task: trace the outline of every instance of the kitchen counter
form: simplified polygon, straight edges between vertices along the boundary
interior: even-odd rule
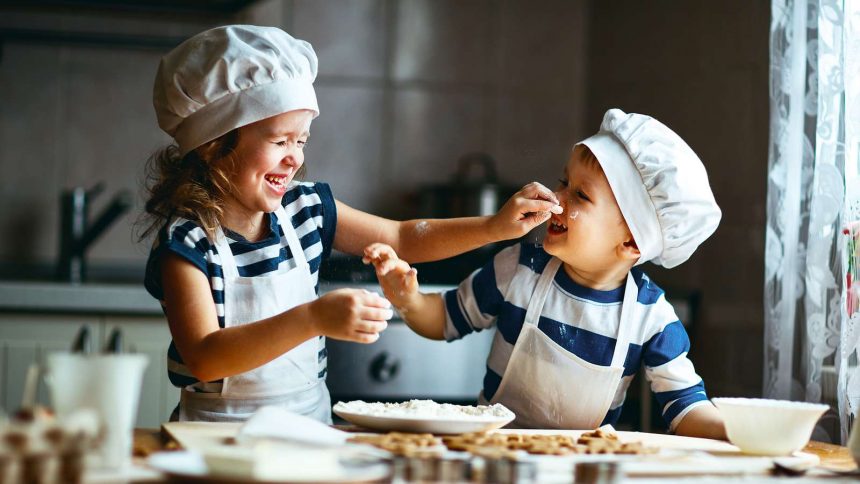
[[[0,281],[0,312],[80,313],[101,314],[162,315],[161,305],[144,289],[143,284],[118,284],[94,283],[74,284],[58,282],[10,281]],[[382,293],[378,285],[370,283],[341,283],[323,282],[320,286],[320,294],[339,288],[361,288]],[[452,286],[442,286],[426,285],[421,288],[425,291],[435,291],[448,289]]]
[[[0,311],[7,312],[12,311],[66,313],[115,314],[162,315],[160,304],[148,294],[141,284],[108,284],[92,283],[76,284],[56,282],[8,281],[0,281]]]
[[[824,467],[848,471],[857,468],[848,448],[826,443],[811,441],[802,451],[817,456],[820,460],[820,465]],[[177,444],[159,430],[155,429],[137,429],[135,433],[134,446],[136,466],[145,466],[145,457],[154,452],[167,449],[177,449]],[[807,477],[791,479],[795,483],[817,482],[830,483],[843,481],[850,482],[856,482],[856,477],[836,476],[823,473],[810,473]],[[679,476],[670,478],[666,477],[654,478],[627,478],[623,481],[648,482],[694,482],[703,478],[703,476]],[[754,476],[756,482],[760,480],[776,480],[781,478],[760,475],[753,476],[708,476],[708,481],[725,482],[742,481],[749,482]],[[145,477],[141,473],[141,479],[132,478],[131,482],[167,482],[167,480],[155,478],[151,472]],[[340,426],[341,430],[354,431],[360,430],[353,426]]]

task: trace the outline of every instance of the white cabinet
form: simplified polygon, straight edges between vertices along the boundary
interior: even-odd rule
[[[105,345],[116,328],[120,331],[124,351],[144,354],[148,356],[149,362],[144,374],[136,427],[156,428],[168,420],[179,399],[179,390],[170,383],[167,374],[166,354],[171,337],[168,325],[165,317],[109,316],[104,318],[103,333]]]
[[[101,339],[101,322],[99,316],[77,315],[50,315],[5,313],[0,315],[0,404],[8,413],[20,407],[27,370],[32,363],[44,364],[46,355],[54,351],[68,350],[74,338],[82,327],[87,325],[95,342]],[[49,398],[44,382],[40,382],[37,398],[40,403],[47,403]]]
[[[20,405],[28,367],[33,363],[44,364],[46,354],[55,351],[68,351],[75,337],[83,326],[87,326],[90,332],[94,350],[102,350],[114,329],[119,329],[122,337],[123,351],[143,353],[149,357],[149,363],[144,375],[136,427],[157,428],[163,422],[167,421],[178,400],[179,391],[168,382],[166,366],[166,354],[170,338],[169,329],[164,316],[136,316],[0,313],[0,406],[8,412],[13,411]],[[39,387],[38,402],[47,405],[51,402],[45,383],[41,380]]]

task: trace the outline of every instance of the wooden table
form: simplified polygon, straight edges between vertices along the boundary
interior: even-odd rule
[[[810,441],[803,451],[818,456],[823,467],[846,471],[857,470],[858,467],[853,458],[850,451],[847,447],[826,443],[814,441]]]
[[[816,455],[820,460],[820,466],[842,471],[856,470],[858,467],[847,447],[821,442],[811,441],[802,451]],[[158,429],[135,429],[134,445],[135,463],[144,464],[146,456],[154,452],[178,448],[178,445]],[[841,476],[824,476],[819,474],[814,477],[824,479],[838,478]],[[150,482],[160,482],[158,481],[146,481]]]

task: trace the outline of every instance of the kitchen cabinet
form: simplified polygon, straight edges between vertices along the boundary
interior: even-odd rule
[[[75,336],[83,326],[87,326],[96,342],[101,338],[101,325],[99,316],[79,315],[19,314],[0,314],[0,404],[8,413],[20,407],[27,371],[31,364],[44,365],[46,355],[55,351],[68,350]],[[37,398],[40,403],[47,403],[50,398],[44,381],[40,381]]]
[[[120,329],[123,351],[130,351],[146,354],[149,358],[149,363],[144,375],[136,427],[158,427],[161,422],[167,421],[179,397],[178,389],[174,388],[167,379],[166,356],[170,335],[166,320],[163,316],[136,316],[36,313],[0,313],[0,406],[8,412],[13,411],[19,407],[24,388],[27,370],[32,363],[44,365],[46,355],[54,351],[68,351],[74,338],[83,326],[88,326],[93,342],[94,350],[103,348],[114,329]],[[45,382],[41,379],[36,401],[47,406],[50,402],[50,397]]]
[[[119,329],[122,339],[122,351],[146,354],[150,361],[144,373],[138,413],[137,427],[157,428],[163,422],[168,420],[179,399],[179,389],[173,386],[168,380],[166,352],[172,337],[165,317],[133,316],[105,316],[104,321],[104,339],[105,343],[115,329]]]

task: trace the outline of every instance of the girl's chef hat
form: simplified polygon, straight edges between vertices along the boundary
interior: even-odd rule
[[[641,254],[637,264],[650,261],[668,268],[675,267],[688,259],[699,245],[714,232],[721,218],[721,212],[714,199],[705,169],[700,159],[678,135],[657,120],[641,114],[627,114],[617,108],[606,112],[598,133],[580,143],[588,147],[599,161]]]
[[[317,75],[317,57],[309,43],[296,39],[279,28],[247,25],[231,25],[204,31],[185,41],[162,58],[154,83],[153,102],[160,127],[175,139],[183,156],[197,147],[234,129],[266,118],[294,110],[307,109],[320,114],[312,83]]]

